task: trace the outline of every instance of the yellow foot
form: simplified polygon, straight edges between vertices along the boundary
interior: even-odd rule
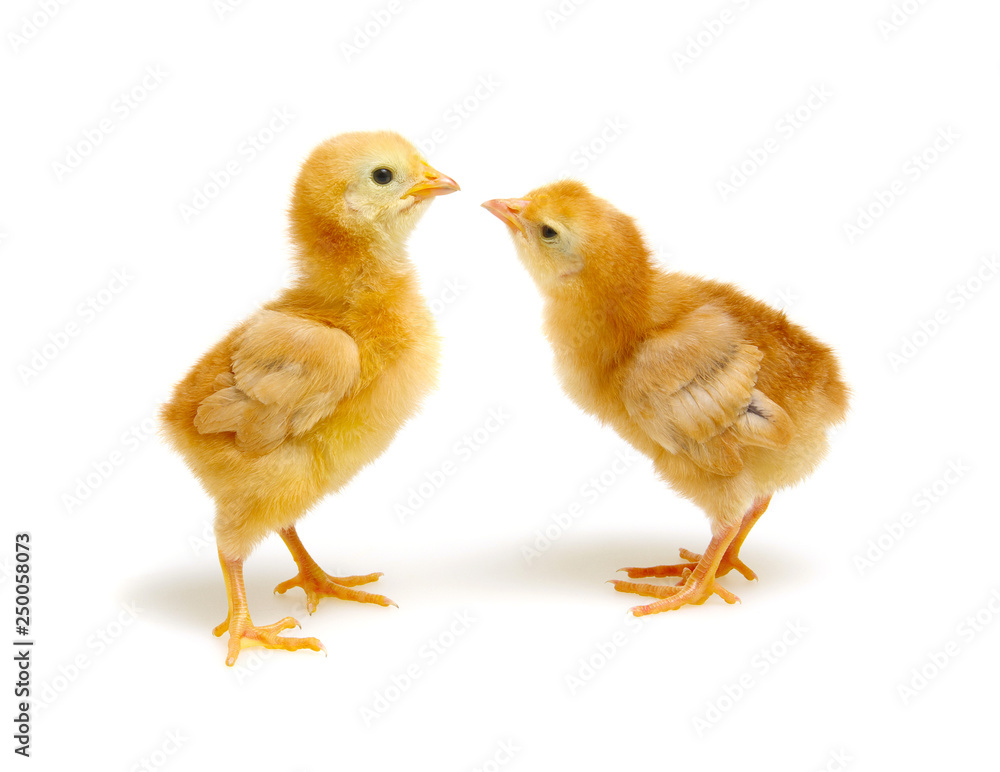
[[[731,592],[716,584],[714,578],[706,577],[695,579],[689,569],[681,573],[684,580],[681,584],[670,586],[643,584],[614,580],[610,581],[618,592],[629,592],[648,597],[661,598],[654,604],[633,607],[630,612],[635,616],[642,616],[677,609],[685,605],[701,605],[714,594],[731,604],[739,602],[739,598]]]
[[[679,552],[682,560],[691,561],[687,563],[641,568],[634,567],[619,569],[626,572],[630,578],[642,578],[683,576],[685,570],[694,570],[698,562],[702,559],[701,555],[682,548]],[[754,581],[758,578],[756,574],[740,560],[738,556],[732,556],[727,552],[723,557],[716,572],[716,576],[724,576],[734,569],[743,575],[747,580]]]
[[[246,646],[259,645],[268,648],[290,650],[307,649],[326,652],[325,648],[319,640],[313,637],[303,638],[279,637],[279,633],[290,628],[301,627],[293,617],[287,617],[274,624],[263,626],[254,626],[248,614],[238,614],[234,619],[228,618],[213,630],[214,635],[218,637],[228,631],[230,636],[226,664],[230,667],[234,665],[242,648]]]
[[[352,587],[377,581],[384,574],[380,573],[346,577],[331,577],[318,567],[306,573],[300,572],[294,577],[277,585],[274,592],[278,594],[283,594],[292,587],[300,587],[305,591],[307,600],[307,609],[310,614],[314,613],[320,600],[325,597],[333,597],[365,603],[371,603],[383,606],[398,606],[395,602],[383,596],[352,589]]]

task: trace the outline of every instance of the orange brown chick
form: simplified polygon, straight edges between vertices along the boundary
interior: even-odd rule
[[[405,249],[405,240],[434,197],[460,189],[453,180],[431,168],[410,143],[394,132],[348,133],[323,142],[304,163],[295,186],[290,214],[299,277],[294,285],[237,326],[203,357],[177,386],[161,413],[166,436],[216,503],[215,530],[228,599],[228,616],[214,634],[229,633],[227,665],[232,666],[245,643],[285,649],[322,649],[318,639],[280,637],[279,632],[299,624],[290,617],[268,626],[254,626],[249,614],[243,580],[243,563],[259,541],[274,531],[280,533],[299,569],[297,576],[275,587],[279,594],[296,585],[305,591],[310,614],[324,596],[394,606],[389,599],[353,588],[377,580],[381,574],[331,578],[312,560],[295,531],[294,523],[326,495],[344,486],[359,470],[380,455],[437,381],[439,338]]]
[[[615,589],[658,599],[631,611],[639,616],[703,603],[715,593],[731,604],[739,599],[714,581],[734,568],[749,580],[757,577],[738,557],[742,543],[776,491],[800,481],[813,470],[827,452],[827,429],[845,418],[849,394],[832,351],[779,312],[727,284],[666,272],[655,266],[634,221],[575,181],[560,181],[535,190],[522,199],[494,199],[482,205],[508,225],[519,257],[545,298],[545,332],[554,349],[556,369],[565,391],[579,406],[613,427],[632,446],[650,458],[661,478],[704,510],[712,525],[712,540],[701,556],[681,549],[682,564],[626,569],[630,578],[679,577],[681,582],[670,586],[614,581]]]

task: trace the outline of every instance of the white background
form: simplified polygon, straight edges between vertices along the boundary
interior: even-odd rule
[[[378,2],[370,4],[246,2],[223,14],[211,3],[15,3],[3,9],[2,275],[6,510],[1,558],[4,608],[13,607],[13,534],[32,532],[34,677],[32,761],[37,769],[65,768],[86,757],[105,769],[211,769],[236,761],[282,769],[472,769],[739,768],[777,770],[979,767],[995,754],[1000,608],[995,481],[997,286],[996,261],[1000,122],[995,2],[926,3],[838,2],[567,3]],[[326,600],[310,618],[301,591],[270,594],[295,568],[280,539],[270,538],[245,565],[251,613],[259,624],[294,614],[330,655],[245,650],[232,670],[211,628],[225,617],[225,593],[210,533],[212,503],[150,428],[158,406],[202,351],[287,281],[286,205],[300,162],[320,140],[346,130],[393,128],[423,143],[431,163],[460,182],[463,192],[436,201],[409,244],[445,341],[442,385],[383,457],[299,523],[302,539],[329,573],[386,572],[376,587],[400,604],[390,609]],[[485,198],[518,196],[567,172],[636,218],[667,268],[727,280],[781,308],[838,351],[855,398],[826,463],[804,485],[776,496],[742,553],[761,580],[723,579],[743,600],[733,607],[719,600],[634,622],[626,610],[642,600],[603,585],[622,566],[675,562],[679,546],[701,551],[710,535],[702,513],[658,482],[644,458],[611,472],[622,441],[562,397],[540,329],[540,301],[501,224],[478,206]],[[401,523],[397,508],[448,460],[458,469]],[[484,426],[492,408],[506,418],[470,455],[455,447]],[[5,688],[3,754],[11,755],[15,697]],[[744,161],[751,174],[727,196],[720,187]],[[556,538],[529,563],[523,551],[548,530]],[[233,159],[240,172],[215,189],[207,183]],[[770,138],[773,151],[756,171],[748,158]],[[195,217],[182,214],[200,191],[212,199]],[[277,134],[265,131],[275,111],[292,116]],[[603,474],[610,485],[599,495],[586,485]],[[880,208],[895,180],[905,187]]]

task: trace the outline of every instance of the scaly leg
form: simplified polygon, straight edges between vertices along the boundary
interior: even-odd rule
[[[739,559],[740,548],[754,525],[767,509],[771,496],[757,498],[744,516],[735,537],[722,557],[716,576],[721,577],[735,569],[747,579],[752,581],[757,579],[756,574]],[[682,548],[679,556],[688,563],[641,568],[625,568],[619,570],[627,572],[630,578],[638,578],[683,576],[685,570],[693,571],[702,559],[701,555]]]
[[[377,581],[383,574],[373,573],[365,575],[344,577],[331,577],[320,568],[305,549],[293,526],[280,532],[282,538],[288,547],[299,570],[296,576],[277,585],[274,592],[282,595],[291,587],[302,587],[307,597],[307,609],[310,614],[314,613],[322,597],[334,597],[366,603],[372,603],[382,606],[397,606],[394,602],[383,596],[351,589],[352,587]]]
[[[228,612],[226,620],[213,629],[213,633],[218,637],[228,631],[230,635],[226,665],[230,667],[234,665],[243,645],[261,645],[268,648],[295,650],[304,648],[316,651],[326,651],[320,641],[315,638],[289,638],[279,637],[279,633],[290,628],[299,627],[299,623],[293,618],[287,617],[276,623],[264,626],[254,626],[249,614],[243,578],[243,559],[227,559],[220,551],[219,555],[226,587],[228,603]]]
[[[642,616],[676,609],[687,604],[701,605],[714,594],[718,594],[728,603],[734,603],[739,600],[737,596],[715,584],[716,572],[727,549],[737,535],[740,527],[734,525],[714,536],[705,552],[697,563],[693,571],[688,570],[682,574],[684,582],[675,586],[665,586],[645,584],[638,584],[617,580],[611,581],[617,591],[637,593],[641,595],[661,598],[657,602],[644,606],[633,607],[631,611],[634,616]]]

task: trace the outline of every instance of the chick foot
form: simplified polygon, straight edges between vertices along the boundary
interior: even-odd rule
[[[642,584],[617,580],[610,581],[618,592],[628,592],[648,597],[653,597],[662,599],[656,603],[631,608],[631,613],[635,616],[641,616],[679,608],[684,605],[701,605],[714,594],[719,596],[729,604],[740,602],[738,596],[718,585],[713,577],[699,581],[690,579],[694,572],[686,569],[683,583],[672,586]]]
[[[769,494],[756,500],[744,516],[736,533],[723,555],[715,573],[716,577],[724,576],[734,569],[750,581],[755,581],[758,577],[739,557],[739,550],[753,526],[766,510],[771,497]],[[629,578],[643,578],[683,576],[685,571],[694,571],[704,556],[682,548],[679,552],[681,559],[690,562],[686,563],[643,568],[633,567],[620,569],[628,574]]]
[[[383,574],[377,573],[345,577],[331,577],[320,568],[305,549],[293,527],[279,532],[288,547],[299,569],[296,576],[277,585],[273,591],[278,594],[284,594],[289,588],[300,587],[305,591],[307,600],[307,609],[310,615],[316,611],[319,601],[326,596],[383,606],[397,606],[396,603],[384,596],[353,589],[353,587],[377,581]]]
[[[681,548],[679,552],[681,559],[690,562],[644,568],[634,567],[623,568],[618,570],[628,573],[629,578],[682,577],[685,571],[693,571],[702,558],[700,554]],[[716,573],[717,578],[723,576],[735,569],[748,580],[753,581],[758,579],[757,575],[741,561],[738,556],[727,551],[723,557]]]
[[[301,649],[326,652],[325,646],[315,637],[304,638],[280,637],[282,631],[301,626],[293,617],[287,617],[271,625],[258,626],[254,625],[248,613],[242,612],[234,617],[230,616],[213,630],[214,635],[218,637],[228,631],[230,637],[226,664],[230,667],[234,665],[243,647],[257,645],[273,649],[281,649],[291,651]]]
[[[645,596],[659,598],[657,602],[648,605],[632,607],[631,613],[637,617],[677,609],[685,605],[700,605],[716,594],[731,604],[740,601],[737,596],[716,584],[716,572],[728,548],[739,532],[739,526],[732,526],[714,536],[703,556],[691,567],[685,566],[681,568],[680,575],[683,580],[680,584],[671,586],[640,584],[618,580],[611,581],[617,591],[634,593]],[[655,569],[632,569],[630,571],[644,572]],[[674,575],[657,573],[652,575]],[[675,568],[671,566],[658,568]]]
[[[316,651],[327,651],[317,638],[284,638],[279,635],[284,630],[300,626],[294,618],[287,617],[274,624],[262,626],[254,625],[249,614],[243,578],[243,559],[227,559],[220,550],[219,555],[227,592],[228,610],[227,619],[212,630],[216,638],[228,631],[230,636],[226,664],[231,667],[235,664],[240,652],[245,645],[259,645],[267,648],[288,650],[309,649]]]
[[[317,567],[315,571],[307,573],[299,572],[296,576],[277,585],[274,592],[278,594],[283,594],[292,587],[300,587],[305,591],[307,599],[307,609],[310,615],[316,611],[319,601],[325,597],[333,597],[365,603],[371,603],[383,606],[398,606],[393,601],[383,596],[352,589],[352,587],[373,582],[384,574],[374,573],[362,576],[340,577],[331,577]]]

